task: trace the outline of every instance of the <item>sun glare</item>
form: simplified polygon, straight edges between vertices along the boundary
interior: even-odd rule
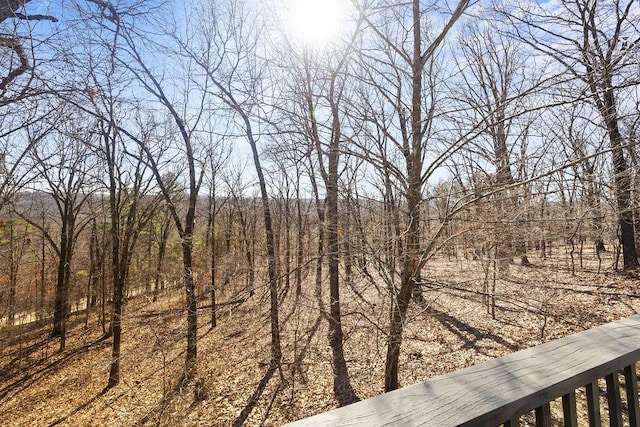
[[[284,9],[284,23],[287,33],[293,38],[307,45],[318,47],[323,47],[336,38],[344,31],[347,15],[347,6],[348,0],[287,0]]]

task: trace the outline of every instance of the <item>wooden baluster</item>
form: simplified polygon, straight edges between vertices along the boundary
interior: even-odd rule
[[[589,427],[601,427],[601,418],[600,409],[599,390],[598,381],[596,380],[586,386],[586,394],[589,423]]]
[[[550,405],[551,404],[547,403],[535,409],[536,423],[536,427],[551,427],[551,416]]]
[[[564,427],[578,427],[577,418],[577,414],[576,401],[575,390],[562,397],[563,410],[564,420]]]
[[[519,422],[519,417],[515,417],[508,421],[503,424],[504,427],[519,427],[520,423]]]
[[[610,427],[622,427],[622,408],[620,394],[620,387],[618,375],[617,371],[606,376],[607,392],[607,397],[609,409]]]
[[[629,415],[630,427],[640,427],[640,412],[638,398],[638,389],[636,369],[635,363],[624,368],[625,381],[625,385]]]

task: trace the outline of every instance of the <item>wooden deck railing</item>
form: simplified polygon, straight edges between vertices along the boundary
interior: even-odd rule
[[[630,317],[464,369],[350,405],[289,424],[290,427],[314,426],[425,426],[433,427],[454,426],[519,426],[521,416],[535,411],[536,426],[552,426],[551,401],[562,398],[562,414],[554,418],[553,425],[575,426],[586,425],[601,426],[601,415],[608,415],[609,425],[613,427],[623,426],[623,417],[632,426],[639,426],[638,385],[635,366],[640,357],[640,313]],[[586,408],[580,411],[582,421],[578,422],[576,390],[585,388]],[[608,411],[601,411],[599,379],[606,379],[606,398]],[[625,394],[621,393],[620,374],[624,379]]]

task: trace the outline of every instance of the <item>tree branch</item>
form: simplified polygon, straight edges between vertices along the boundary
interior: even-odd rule
[[[16,68],[9,72],[9,74],[0,81],[0,90],[3,94],[7,91],[7,86],[19,76],[25,72],[30,68],[27,55],[22,44],[18,38],[8,37],[0,38],[0,47],[6,47],[13,50],[17,54],[21,64]]]
[[[29,15],[17,12],[13,14],[13,17],[24,20],[48,20],[52,22],[58,22],[58,20],[55,16],[38,14]]]

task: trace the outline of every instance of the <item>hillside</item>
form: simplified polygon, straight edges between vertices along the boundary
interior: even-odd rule
[[[4,327],[0,332],[0,419],[8,426],[151,425],[178,426],[187,425],[230,426],[255,391],[269,360],[269,331],[267,289],[259,289],[254,297],[239,303],[237,289],[221,289],[218,327],[209,330],[207,301],[202,299],[199,314],[198,372],[195,381],[181,388],[177,382],[183,362],[185,323],[183,312],[183,289],[168,289],[156,303],[142,295],[129,300],[125,308],[121,385],[102,395],[107,380],[111,341],[102,339],[102,327],[93,313],[85,329],[83,313],[72,317],[66,351],[58,352],[58,342],[47,338],[50,324]],[[510,266],[498,285],[495,321],[487,311],[480,294],[483,274],[480,261],[437,259],[423,272],[431,284],[425,287],[423,305],[412,304],[401,356],[400,374],[402,384],[410,384],[635,313],[639,308],[637,278],[605,270],[598,273],[592,260],[585,260],[585,267],[572,275],[566,264],[566,254],[557,250],[555,258],[544,260],[532,258],[533,267]],[[299,301],[289,292],[281,307],[283,359],[281,372],[275,374],[245,425],[278,425],[336,407],[332,390],[331,355],[327,340],[327,323],[320,315],[311,277]],[[343,285],[345,352],[353,384],[360,399],[382,393],[388,307],[382,291],[361,278],[351,286]],[[603,266],[609,266],[612,260],[604,259]]]

